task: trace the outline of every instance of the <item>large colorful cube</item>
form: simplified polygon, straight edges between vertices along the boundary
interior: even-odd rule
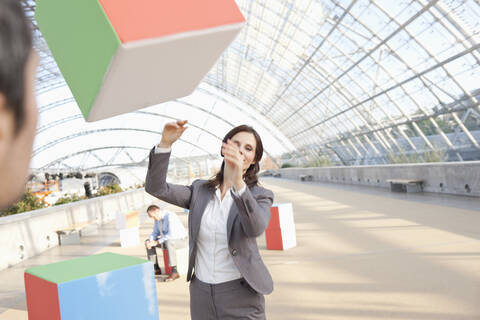
[[[292,203],[286,203],[282,204],[275,204],[270,208],[271,216],[269,223],[265,231],[265,234],[267,250],[285,250],[296,246],[296,234]]]
[[[245,21],[234,0],[186,0],[164,1],[138,0],[83,0],[79,1],[65,0],[37,0],[35,17],[39,27],[48,45],[86,120],[93,121],[132,111],[190,94],[239,32]]]
[[[84,320],[109,319],[124,320],[137,319],[148,320],[153,319],[158,320],[158,306],[153,266],[151,262],[133,257],[110,253],[104,253],[30,268],[25,271],[25,285],[29,320]]]

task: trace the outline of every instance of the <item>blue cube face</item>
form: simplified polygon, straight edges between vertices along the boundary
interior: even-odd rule
[[[150,261],[145,263],[136,265],[125,268],[102,273],[96,275],[59,284],[58,289],[59,300],[61,316],[61,320],[101,320],[110,319],[121,320],[125,319],[146,320],[158,320],[158,309],[156,289],[153,265]]]

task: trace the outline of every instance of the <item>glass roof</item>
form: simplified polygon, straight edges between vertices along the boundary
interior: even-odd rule
[[[58,167],[87,168],[133,163],[143,165],[148,151],[158,140],[164,123],[177,118],[188,118],[192,126],[173,154],[179,158],[202,156],[217,157],[220,138],[235,125],[248,123],[259,129],[264,140],[265,150],[277,165],[293,159],[300,163],[315,164],[352,165],[412,162],[480,160],[480,3],[474,0],[390,1],[357,0],[349,1],[292,0],[275,1],[256,0],[236,0],[246,19],[246,26],[206,76],[197,90],[190,96],[104,121],[85,123],[39,31],[35,27],[35,46],[41,57],[37,80],[40,114],[40,121],[32,165],[36,168]],[[34,25],[35,1],[24,0],[24,6]]]

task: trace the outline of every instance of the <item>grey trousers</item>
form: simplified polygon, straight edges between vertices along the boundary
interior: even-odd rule
[[[208,284],[199,280],[194,276],[190,283],[190,311],[192,320],[236,320],[240,319],[265,320],[265,299],[263,295],[258,293],[248,285],[248,284],[243,278],[218,284]]]

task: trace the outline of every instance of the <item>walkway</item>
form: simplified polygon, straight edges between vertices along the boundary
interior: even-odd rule
[[[272,189],[276,196],[275,202],[294,202],[298,246],[285,252],[265,250],[264,240],[259,238],[262,255],[275,280],[275,292],[267,297],[267,317],[274,320],[313,319],[367,319],[480,320],[480,199],[422,194],[394,194],[383,190],[295,181],[270,178],[263,180],[264,185]],[[101,235],[84,238],[80,246],[56,247],[41,255],[0,273],[0,319],[26,319],[23,279],[23,270],[27,267],[100,252],[108,251],[144,257],[144,247],[124,249],[119,246],[114,223],[103,227]],[[161,320],[189,319],[188,300],[188,285],[183,279],[169,283],[157,282]],[[141,227],[142,237],[146,238],[153,224],[149,223]],[[186,214],[178,213],[186,225]]]

